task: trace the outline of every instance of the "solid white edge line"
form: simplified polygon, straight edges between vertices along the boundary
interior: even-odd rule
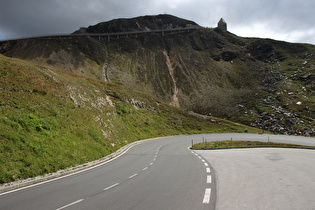
[[[211,188],[206,188],[203,201],[204,204],[208,204],[210,202],[211,192]]]
[[[106,164],[122,156],[123,155],[133,147],[139,144],[144,143],[145,142],[142,142],[131,146],[128,148],[123,152],[117,156],[104,162],[94,166],[86,168],[87,169],[80,170],[76,172],[72,173],[62,176],[52,179],[34,184],[27,186],[16,189],[9,191],[1,193],[0,192],[0,196],[12,193],[26,189],[30,188],[44,184],[68,177],[84,172],[101,166]]]
[[[65,175],[60,175],[62,176],[54,178],[44,181],[42,181],[38,183],[28,185],[24,187],[22,187],[4,192],[2,193],[0,193],[0,196],[12,193],[26,189],[34,187],[61,179],[87,171],[101,166],[106,164],[118,158],[123,155],[127,152],[132,148],[140,144],[148,142],[154,140],[159,139],[163,139],[168,137],[155,137],[157,138],[143,139],[145,140],[136,141],[132,143],[130,143],[129,147],[124,151],[116,156],[99,164],[89,167],[85,169],[80,170],[76,172]],[[109,155],[113,155],[115,153],[113,153]],[[116,152],[119,151],[118,149]],[[170,135],[169,137],[171,137]],[[128,146],[127,144],[126,146]],[[120,149],[122,149],[121,147]]]
[[[211,172],[209,167],[207,167],[206,170],[207,173],[210,173]]]
[[[212,182],[211,175],[207,175],[207,183],[210,184]]]
[[[108,187],[103,189],[105,191],[106,191],[120,184],[118,183],[116,183]]]
[[[55,210],[60,210],[64,209],[68,207],[76,204],[83,201],[85,199],[82,199],[78,200],[69,204],[64,206],[57,209]]]

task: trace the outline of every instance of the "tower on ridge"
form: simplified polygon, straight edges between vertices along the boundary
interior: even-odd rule
[[[220,30],[227,31],[227,24],[224,20],[222,17],[218,23],[218,27]]]

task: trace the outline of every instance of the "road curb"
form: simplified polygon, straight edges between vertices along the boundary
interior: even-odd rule
[[[126,145],[114,152],[100,159],[79,165],[62,170],[52,173],[23,180],[18,180],[13,182],[7,183],[0,185],[0,196],[12,192],[35,186],[63,178],[77,174],[98,167],[116,159],[125,153],[130,149],[135,146],[146,142],[158,139],[164,138],[166,137],[158,137],[156,138],[152,138],[143,140],[139,140]]]

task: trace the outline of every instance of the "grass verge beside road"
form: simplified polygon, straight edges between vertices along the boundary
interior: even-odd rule
[[[195,149],[224,149],[243,148],[253,148],[264,147],[283,148],[292,148],[311,149],[315,149],[315,147],[313,146],[300,145],[283,143],[270,142],[250,141],[235,141],[227,140],[225,141],[220,141],[204,142],[195,144],[190,148]]]

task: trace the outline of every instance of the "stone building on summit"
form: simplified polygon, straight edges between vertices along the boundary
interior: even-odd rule
[[[223,18],[222,17],[218,23],[218,27],[220,30],[227,31],[227,24]]]

